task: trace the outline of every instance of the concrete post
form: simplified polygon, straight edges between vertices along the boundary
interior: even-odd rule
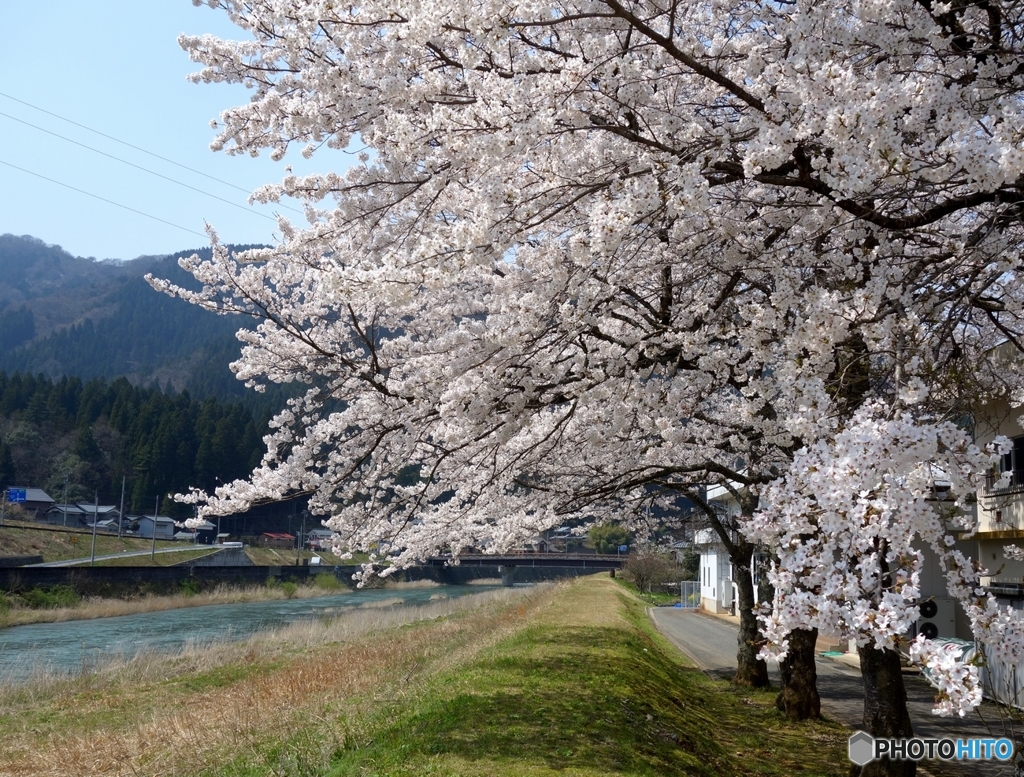
[[[512,587],[514,583],[513,580],[516,567],[509,565],[503,565],[498,567],[503,587]]]

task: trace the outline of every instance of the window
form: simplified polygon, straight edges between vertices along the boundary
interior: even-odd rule
[[[999,464],[999,476],[1007,472],[1011,473],[1009,483],[1003,486],[1000,490],[1024,490],[1024,435],[1012,439],[1013,448],[1001,457]],[[993,474],[989,479],[987,485],[989,490],[993,490],[994,486],[998,479],[997,475]]]

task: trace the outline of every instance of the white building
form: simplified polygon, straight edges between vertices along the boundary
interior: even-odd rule
[[[694,532],[693,546],[700,556],[699,577],[702,608],[710,612],[735,614],[735,607],[738,597],[733,565],[722,539],[714,528],[708,527]],[[705,500],[716,509],[727,525],[740,513],[739,504],[731,491],[723,486],[714,486],[707,489]],[[766,562],[766,555],[755,552],[751,572],[754,588],[755,605],[758,600],[758,585],[761,572]],[[731,484],[736,490],[744,488],[738,484]]]
[[[1001,599],[1017,608],[1024,608],[1024,562],[1006,559],[1004,549],[1008,544],[1024,547],[1024,430],[1018,420],[1024,415],[1024,406],[1014,406],[1005,401],[988,403],[983,409],[985,414],[976,422],[975,442],[982,447],[999,435],[1007,436],[1013,443],[1012,450],[1006,453],[977,494],[978,531],[970,540],[975,547],[972,554],[990,573],[982,579],[982,584],[989,587]]]
[[[738,592],[734,576],[734,569],[725,546],[717,532],[710,527],[695,532],[693,544],[700,554],[699,576],[702,608],[713,613],[735,613]],[[944,575],[934,553],[925,547],[923,551],[924,560],[920,581],[922,597],[922,617],[916,627],[930,636],[971,638],[968,619],[960,606],[949,596]],[[729,489],[718,486],[709,488],[705,498],[726,519],[737,516],[740,511],[736,498]],[[760,576],[767,570],[769,559],[766,553],[754,553],[751,575],[753,579],[755,603],[759,601]],[[966,554],[977,558],[977,549],[973,543],[959,540],[956,547]],[[936,507],[942,509],[942,500],[937,498]],[[734,489],[741,490],[741,485],[732,484]],[[1024,510],[1024,488],[1021,495]],[[936,496],[943,496],[940,490]],[[1024,574],[1024,561],[1021,565]]]

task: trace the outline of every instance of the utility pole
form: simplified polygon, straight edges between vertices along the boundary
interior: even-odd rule
[[[124,515],[124,504],[125,488],[126,476],[123,475],[122,484],[122,490],[118,523],[118,539],[120,540],[122,536],[122,530]]]
[[[301,528],[297,538],[297,545],[296,566],[300,566],[300,554],[302,543],[302,539],[304,534],[305,520],[308,514],[308,510],[302,510],[302,517]]]
[[[151,554],[151,559],[155,561],[155,552],[158,521],[160,496],[157,494],[153,525],[153,532]]]
[[[92,538],[91,557],[90,567],[95,565],[96,547],[96,539],[98,519],[98,490],[94,495],[94,514]]]
[[[63,500],[63,524],[66,529],[67,526],[67,497],[68,483],[70,472],[69,470],[65,470],[65,478]]]

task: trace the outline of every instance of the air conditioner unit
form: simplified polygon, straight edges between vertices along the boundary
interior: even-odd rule
[[[731,609],[733,602],[733,581],[728,578],[724,578],[719,581],[721,596],[721,606],[726,609]]]
[[[920,602],[918,606],[920,613],[920,617],[912,629],[911,638],[921,634],[930,639],[938,637],[955,637],[955,600],[951,598],[931,598]]]

